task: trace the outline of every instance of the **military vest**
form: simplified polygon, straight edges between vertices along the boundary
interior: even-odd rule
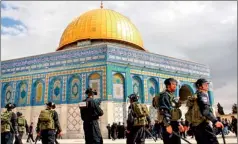
[[[1,133],[8,132],[12,131],[11,130],[11,119],[13,112],[11,111],[6,111],[2,113],[1,114]]]
[[[172,94],[165,91],[164,91],[159,94],[160,95],[156,97],[159,97],[163,94],[166,93],[170,96],[169,97],[171,107],[167,108],[170,110],[171,117],[171,121],[175,121],[179,120],[182,116],[182,114],[181,110],[177,107],[176,108],[177,103],[176,105],[174,94],[173,96]],[[162,122],[164,119],[163,113],[162,115],[160,111],[161,110],[157,110],[157,120],[160,122]],[[160,103],[158,102],[157,102],[155,103]],[[158,99],[160,98],[156,98]]]
[[[19,133],[20,132],[24,132],[25,131],[26,119],[25,121],[24,117],[21,116],[17,118],[18,128]]]
[[[55,123],[53,118],[54,112],[53,110],[42,110],[40,113],[38,120],[39,118],[39,126],[40,130],[48,130],[55,129]]]
[[[188,107],[188,110],[186,114],[185,115],[186,120],[191,124],[194,126],[198,126],[200,124],[205,121],[208,121],[201,113],[199,106],[197,102],[197,94],[196,94],[192,96],[189,96],[187,102],[186,106]]]
[[[131,103],[132,109],[136,116],[134,119],[134,126],[144,126],[148,124],[147,117],[148,115],[149,117],[149,112],[147,106],[145,104],[141,104],[137,102],[133,102],[132,105]]]

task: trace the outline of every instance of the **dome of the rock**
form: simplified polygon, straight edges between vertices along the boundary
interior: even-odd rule
[[[100,40],[113,41],[115,42],[127,44],[139,50],[145,50],[143,46],[143,41],[140,33],[136,27],[128,18],[124,16],[119,13],[112,10],[101,8],[103,9],[95,9],[87,12],[83,14],[79,17],[74,20],[67,26],[62,35],[57,50],[61,50],[70,45],[77,42],[87,40]]]

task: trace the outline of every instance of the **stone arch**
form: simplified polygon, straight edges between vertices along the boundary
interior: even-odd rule
[[[62,78],[60,77],[54,77],[50,79],[49,89],[48,96],[49,94],[48,99],[48,101],[51,101],[57,104],[60,104],[62,101],[62,97],[63,85]]]
[[[28,87],[27,82],[23,81],[21,81],[17,83],[16,91],[15,104],[18,106],[22,106],[26,104],[27,104],[27,97]]]
[[[44,102],[44,98],[45,84],[43,80],[41,79],[36,80],[33,84],[32,91],[32,105],[39,105],[43,103]]]
[[[73,75],[69,77],[67,84],[67,103],[77,103],[82,100],[82,91],[81,80],[80,76],[76,75]]]
[[[112,79],[113,83],[113,98],[119,99],[123,99],[124,102],[126,100],[125,93],[125,80],[124,76],[120,73],[115,73],[113,76],[113,81]]]
[[[152,99],[155,95],[159,93],[159,89],[157,88],[159,88],[158,83],[155,78],[152,78],[148,79],[147,85],[149,86],[147,86],[148,90],[148,101],[152,101]]]
[[[133,93],[138,95],[139,97],[139,102],[144,103],[143,87],[143,84],[141,78],[138,76],[133,76],[132,84],[133,92]]]
[[[95,72],[91,73],[88,77],[88,84],[91,88],[96,90],[97,91],[97,95],[94,95],[94,98],[101,98],[101,93],[102,85],[101,76],[98,72]]]

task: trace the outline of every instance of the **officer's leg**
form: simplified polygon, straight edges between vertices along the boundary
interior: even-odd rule
[[[171,138],[172,139],[172,143],[175,144],[181,144],[181,138],[180,137],[173,134]],[[179,133],[178,122],[176,122],[172,121],[171,124],[173,131],[179,135]]]
[[[10,132],[6,132],[4,137],[5,139],[5,144],[13,144],[13,134]]]
[[[1,144],[2,144],[6,143],[5,136],[7,135],[5,133],[1,133]]]
[[[48,144],[54,144],[55,142],[55,131],[54,130],[50,130],[49,132],[48,130]]]
[[[19,143],[23,144],[22,143],[22,138],[24,133],[23,132],[19,132],[19,138],[18,136]]]

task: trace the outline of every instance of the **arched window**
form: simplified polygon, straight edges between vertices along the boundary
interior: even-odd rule
[[[16,97],[15,103],[20,106],[26,104],[27,102],[27,86],[26,82],[21,82],[17,84]]]
[[[97,91],[97,95],[94,95],[94,98],[101,98],[101,90],[100,92],[101,88],[101,78],[100,74],[96,73],[94,73],[90,75],[89,78],[89,86],[93,89]]]
[[[143,97],[142,86],[142,82],[140,78],[136,76],[134,76],[133,79],[133,86],[132,84],[133,88],[133,93],[139,96],[139,101],[142,102],[143,102]]]
[[[62,100],[62,90],[63,86],[62,85],[62,81],[61,77],[55,77],[51,79],[49,89],[49,94],[48,101],[51,101],[57,104],[60,104]]]
[[[118,73],[116,74],[114,74],[113,77],[113,98],[118,99],[124,99],[125,94],[124,93],[124,79],[123,75],[122,75]]]
[[[157,94],[158,94],[158,85],[155,79],[152,78],[148,80],[148,93],[149,99],[147,100],[151,101],[153,97]]]
[[[78,76],[71,76],[68,81],[67,92],[67,101],[71,103],[71,102],[76,103],[74,102],[78,102],[80,101],[81,91],[81,85],[80,80]]]
[[[10,103],[8,102],[13,102],[13,91],[12,93],[13,90],[11,85],[6,85],[4,90],[5,100],[5,104]]]
[[[38,82],[36,86],[36,102],[41,102],[42,101],[43,93],[43,83],[42,82]]]
[[[160,78],[159,80],[159,84],[160,88],[159,89],[161,93],[163,91],[167,88],[166,87],[164,83],[165,79]]]

